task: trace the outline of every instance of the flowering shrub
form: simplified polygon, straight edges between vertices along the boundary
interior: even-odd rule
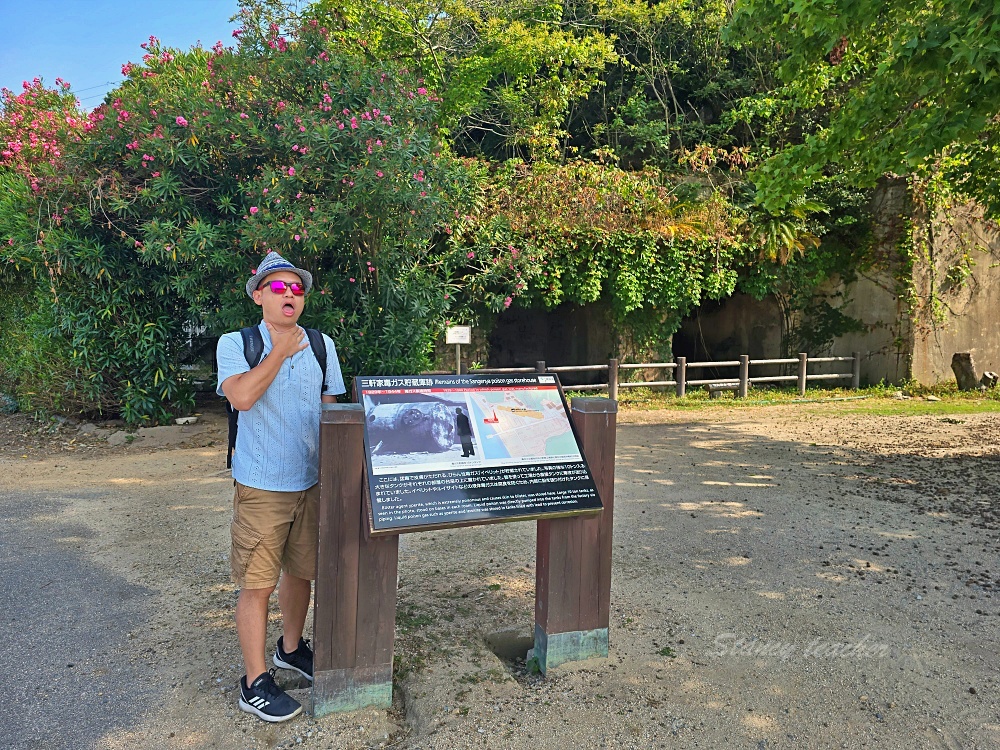
[[[130,423],[160,421],[191,404],[191,391],[181,376],[194,331],[204,328],[208,338],[259,320],[259,311],[245,295],[243,283],[266,251],[275,250],[313,272],[317,283],[303,321],[333,335],[348,373],[409,373],[428,367],[431,347],[445,321],[461,314],[463,300],[499,310],[517,294],[517,266],[485,262],[453,238],[470,219],[466,207],[479,192],[473,174],[444,150],[436,131],[437,98],[407,72],[373,68],[332,41],[328,30],[308,16],[287,33],[245,10],[237,48],[170,50],[150,36],[141,62],[123,65],[124,82],[84,119],[78,116],[27,156],[4,157],[0,169],[32,183],[23,212],[0,207],[0,262],[18,266],[53,306],[55,327],[100,409],[110,394]],[[29,118],[4,100],[4,133],[19,127],[41,133],[65,113],[65,97],[58,92],[42,93],[23,105],[40,116]]]
[[[0,108],[4,115],[0,122],[0,164],[25,178],[33,191],[39,192],[42,181],[58,173],[62,166],[65,148],[69,142],[79,142],[82,133],[91,129],[92,125],[79,110],[79,104],[74,96],[68,92],[69,84],[57,78],[57,89],[48,89],[36,78],[31,82],[24,81],[20,95],[6,88],[0,90]]]

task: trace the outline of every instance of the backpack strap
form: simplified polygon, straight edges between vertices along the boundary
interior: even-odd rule
[[[251,369],[259,364],[262,358],[264,346],[262,334],[257,326],[241,328],[240,332],[243,344],[244,356]],[[232,456],[235,449],[239,414],[227,400],[226,407],[228,422],[228,435],[227,468],[232,468]]]
[[[226,409],[228,420],[228,435],[227,468],[232,469],[232,457],[235,449],[238,424],[238,420],[239,412],[232,407],[228,400],[226,402]]]
[[[240,331],[243,343],[245,358],[251,369],[257,366],[260,362],[263,355],[264,347],[263,338],[260,330],[258,326],[244,327]]]
[[[326,390],[327,386],[326,378],[327,352],[324,338],[321,332],[315,329],[307,328],[305,329],[312,351],[320,366],[322,374],[322,384],[321,393]]]

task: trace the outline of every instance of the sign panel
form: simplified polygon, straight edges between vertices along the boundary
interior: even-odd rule
[[[464,345],[471,344],[471,326],[453,326],[446,329],[446,344],[462,344]]]
[[[524,375],[495,375],[360,377],[355,379],[359,399],[365,408],[365,439],[369,492],[368,504],[369,531],[373,535],[510,520],[594,513],[602,509],[596,486],[580,449],[556,375],[549,374]]]

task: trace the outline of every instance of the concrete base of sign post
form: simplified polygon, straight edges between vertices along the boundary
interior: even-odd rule
[[[392,703],[392,667],[379,667],[365,668],[334,669],[315,673],[312,692],[313,714],[317,718],[331,713],[353,711],[369,707],[390,708]]]
[[[550,670],[567,663],[596,658],[607,658],[609,651],[608,628],[598,628],[593,630],[565,632],[546,634],[541,625],[536,622],[534,637],[534,656],[542,673],[547,675]]]

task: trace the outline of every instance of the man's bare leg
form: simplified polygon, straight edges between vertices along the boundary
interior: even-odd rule
[[[286,654],[295,651],[298,647],[302,634],[311,596],[311,581],[293,576],[283,571],[279,584],[278,599],[283,621],[283,639],[282,643]]]
[[[251,685],[256,678],[267,671],[265,651],[266,642],[268,602],[274,587],[259,589],[241,589],[236,608],[236,625],[246,671],[247,685]]]

